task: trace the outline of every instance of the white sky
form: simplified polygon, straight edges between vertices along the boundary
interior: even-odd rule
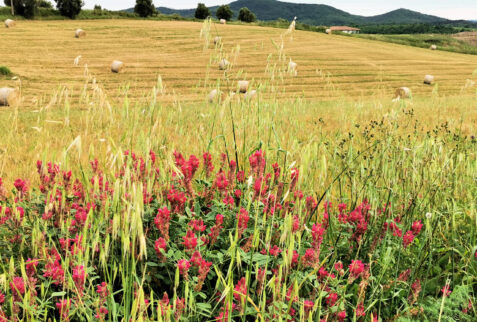
[[[404,8],[442,17],[452,19],[473,19],[477,20],[477,0],[286,0],[286,2],[327,4],[348,12],[361,15],[368,16],[384,13],[399,8]],[[234,0],[154,0],[155,6],[162,6],[179,9],[190,8],[195,8],[198,2],[202,2],[208,5],[227,4]],[[114,10],[130,8],[135,5],[135,0],[84,0],[86,4],[86,8],[93,8],[96,3],[108,9]]]

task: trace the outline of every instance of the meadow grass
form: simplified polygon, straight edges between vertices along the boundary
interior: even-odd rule
[[[68,67],[75,82],[66,85],[59,71],[38,76],[36,81],[7,54],[8,64],[20,72],[25,99],[21,105],[1,111],[0,176],[3,180],[0,191],[2,211],[0,218],[0,295],[6,295],[0,314],[21,319],[90,320],[184,320],[260,320],[389,320],[470,321],[476,317],[477,235],[475,174],[477,170],[475,87],[462,85],[473,71],[461,71],[473,58],[441,52],[449,63],[426,61],[427,66],[438,65],[461,85],[439,84],[427,93],[416,90],[412,99],[392,102],[386,80],[353,85],[357,92],[376,93],[352,95],[340,84],[343,76],[324,73],[315,74],[326,93],[297,95],[295,84],[307,85],[305,80],[287,75],[286,67],[290,56],[289,46],[296,46],[302,33],[293,33],[293,41],[276,39],[251,88],[258,88],[258,96],[250,101],[229,93],[243,74],[238,63],[246,48],[210,46],[214,28],[207,22],[195,33],[200,52],[209,57],[203,63],[195,94],[187,96],[187,70],[176,80],[156,74],[150,87],[126,73],[112,76],[95,66]],[[227,94],[217,103],[206,103],[204,97],[213,88],[220,88]],[[226,55],[234,64],[229,72],[217,74],[216,61]],[[330,52],[339,50],[343,38],[325,38]],[[350,39],[351,45],[362,51],[370,42]],[[188,33],[188,25],[167,25],[177,33]],[[436,54],[405,48],[409,53],[430,57]],[[381,54],[385,56],[393,50],[384,43]],[[189,53],[179,56],[183,70]],[[353,69],[336,61],[333,68]],[[213,230],[219,232],[216,243],[212,243]],[[47,88],[56,76],[56,89]],[[39,94],[35,96],[29,86],[36,86]],[[210,164],[201,155],[211,153]],[[236,178],[237,171],[244,171],[243,179]],[[199,220],[208,228],[201,231]],[[116,24],[104,23],[106,30]]]
[[[431,45],[436,45],[439,50],[476,55],[477,55],[477,47],[465,41],[451,35],[427,34],[422,34],[408,35],[404,34],[400,35],[381,35],[359,34],[360,35],[355,35],[355,37],[373,40],[384,41],[397,44],[413,46],[423,48],[430,48]]]

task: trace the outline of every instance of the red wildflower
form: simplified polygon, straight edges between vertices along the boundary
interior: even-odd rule
[[[166,241],[170,240],[169,239],[169,231],[170,221],[171,219],[170,212],[167,207],[158,210],[158,212],[154,220],[154,222],[157,228]]]
[[[296,214],[293,218],[292,232],[294,233],[298,231],[299,231],[300,227],[300,220],[298,216]]]
[[[192,256],[189,262],[194,266],[199,267],[202,261],[202,257],[199,251],[195,251]]]
[[[25,293],[25,283],[22,277],[14,277],[10,283],[10,287],[14,298],[14,302],[19,301],[21,300],[21,296]]]
[[[202,288],[202,286],[209,272],[211,265],[212,267],[212,262],[208,262],[204,260],[201,260],[198,271],[198,282],[195,288],[196,291],[200,291]]]
[[[190,251],[196,248],[198,243],[198,242],[197,238],[192,230],[188,230],[186,234],[187,235],[183,237],[184,242],[182,243],[186,249]]]
[[[450,289],[450,285],[448,284],[446,284],[441,290],[441,291],[443,294],[443,296],[448,296],[453,292]]]
[[[26,264],[26,272],[29,277],[33,277],[36,273],[36,268],[38,264],[39,263],[37,259],[34,259],[28,258],[25,264]]]
[[[107,308],[105,307],[100,307],[95,316],[96,319],[101,320],[105,320],[106,317],[109,312]]]
[[[84,286],[86,278],[86,273],[83,265],[77,265],[73,270],[73,272],[72,277],[76,287],[77,288],[79,293],[81,294],[84,288]]]
[[[165,239],[161,237],[155,241],[155,245],[154,248],[158,257],[160,260],[164,260],[165,258],[165,254],[167,246],[167,243]]]
[[[323,237],[325,233],[325,229],[323,228],[321,224],[313,224],[312,229],[312,239],[313,237],[312,247],[316,249],[319,249],[321,244],[323,240]]]
[[[69,312],[71,304],[71,299],[63,299],[56,303],[56,306],[61,316],[61,320],[64,321],[69,321]]]
[[[274,245],[273,247],[269,249],[270,256],[271,255],[276,257],[283,251],[276,245]]]
[[[329,293],[327,297],[326,298],[326,302],[328,306],[329,307],[333,307],[336,303],[338,300],[338,295],[339,294],[331,292],[333,293]]]
[[[309,300],[305,300],[304,303],[304,309],[306,313],[308,313],[313,309],[314,303],[313,301]]]
[[[364,270],[364,264],[359,260],[352,260],[351,264],[349,266],[349,270],[352,277],[355,278],[359,277],[360,275]]]
[[[340,262],[336,262],[334,266],[335,270],[340,271],[343,269],[343,264],[340,260]]]
[[[237,215],[238,226],[238,230],[239,238],[240,238],[247,228],[249,219],[250,219],[248,212],[244,209],[242,207]]]
[[[413,241],[415,237],[412,231],[407,231],[403,237],[403,244],[404,248],[407,248]]]
[[[265,158],[265,153],[260,150],[259,150],[252,154],[249,158],[249,160],[252,172],[255,176],[259,176],[263,174],[264,172],[265,167],[266,163]]]
[[[214,167],[212,163],[212,158],[210,153],[207,152],[203,154],[204,166],[206,170],[206,176],[209,177],[214,170]]]
[[[246,280],[245,277],[242,277],[238,282],[235,287],[234,289],[234,293],[233,295],[235,300],[239,302],[242,297],[246,296],[247,292]]]
[[[105,299],[109,294],[108,287],[107,289],[107,284],[106,282],[102,282],[99,286],[98,284],[97,287],[96,293],[98,293],[101,298]]]
[[[182,259],[178,261],[178,263],[179,273],[184,276],[185,279],[188,279],[188,271],[191,265],[188,260]]]
[[[225,191],[227,188],[229,184],[229,182],[227,179],[227,177],[224,172],[220,171],[222,172],[217,173],[216,178],[214,182],[214,185],[221,191]]]
[[[347,317],[346,312],[347,311],[341,311],[337,313],[337,317],[339,322],[341,322],[345,321],[346,317]]]
[[[205,231],[207,227],[204,224],[203,220],[201,219],[198,220],[194,219],[190,221],[188,225],[194,229],[195,231],[199,232],[203,232]]]
[[[359,303],[356,309],[356,315],[357,317],[361,317],[365,316],[365,312],[363,303]]]
[[[412,230],[416,236],[417,235],[420,233],[420,232],[423,226],[423,225],[420,220],[418,221],[413,222],[412,226]]]

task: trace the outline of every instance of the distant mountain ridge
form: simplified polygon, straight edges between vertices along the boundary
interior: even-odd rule
[[[402,24],[425,23],[442,23],[449,22],[450,20],[435,16],[424,14],[406,9],[399,9],[380,15],[366,17],[358,15],[354,15],[327,5],[319,4],[289,3],[275,0],[238,0],[228,4],[236,16],[241,7],[247,7],[255,13],[259,20],[268,21],[280,18],[291,20],[297,15],[299,22],[315,25],[356,25],[379,24]],[[156,8],[162,13],[167,14],[178,14],[185,17],[193,17],[195,12],[195,8],[189,9],[173,9],[165,7]],[[218,6],[208,7],[214,16]]]

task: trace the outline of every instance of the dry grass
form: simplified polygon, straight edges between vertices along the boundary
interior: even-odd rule
[[[477,32],[462,32],[455,35],[453,36],[456,38],[460,40],[462,40],[470,44],[470,45],[477,46]]]

